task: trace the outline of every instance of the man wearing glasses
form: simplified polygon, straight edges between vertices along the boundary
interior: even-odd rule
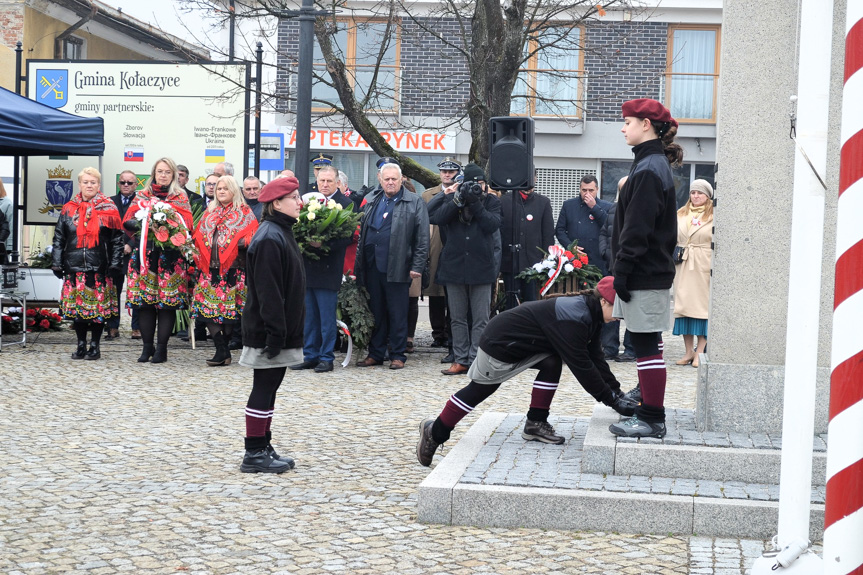
[[[122,220],[125,215],[135,196],[138,185],[137,177],[135,173],[127,170],[120,173],[118,180],[118,185],[119,193],[112,197],[113,202],[116,204]],[[106,340],[111,340],[119,337],[120,314],[107,322],[108,332],[105,337]],[[123,275],[119,282],[115,284],[118,304],[125,280],[125,273],[128,266],[129,252],[124,257]],[[133,310],[132,315],[132,339],[140,339],[140,332],[138,328],[138,319],[137,310]]]

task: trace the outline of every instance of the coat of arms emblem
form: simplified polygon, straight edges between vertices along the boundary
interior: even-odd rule
[[[48,177],[45,190],[46,198],[44,206],[38,211],[43,214],[49,214],[51,217],[58,218],[64,204],[72,198],[74,191],[73,183],[71,179],[72,170],[67,170],[58,165],[58,167],[48,171]]]

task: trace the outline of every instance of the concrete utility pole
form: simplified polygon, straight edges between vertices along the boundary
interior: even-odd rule
[[[826,171],[831,52],[832,48],[833,0],[801,0],[798,58],[799,65],[797,95],[792,97],[792,110],[796,101],[796,120],[797,148],[795,156],[786,345],[778,536],[777,541],[781,553],[762,556],[753,564],[752,575],[775,573],[822,573],[820,557],[809,552],[809,534],[819,318],[820,302],[810,294],[820,292],[820,272],[814,285],[810,269],[820,270],[822,264],[825,197],[824,175]]]
[[[858,325],[863,313],[863,230],[858,221],[863,205],[863,114],[860,110],[860,103],[863,99],[863,0],[849,0],[847,7],[845,57],[845,78],[842,109],[839,197],[837,213],[836,269],[832,342],[829,441],[828,447],[824,543],[824,572],[829,575],[845,575],[863,572],[863,383],[863,335]]]

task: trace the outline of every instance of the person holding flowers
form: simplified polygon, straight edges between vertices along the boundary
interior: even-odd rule
[[[78,174],[79,193],[63,206],[53,236],[52,269],[57,278],[63,279],[60,307],[61,313],[66,319],[71,319],[77,336],[77,347],[71,359],[99,360],[100,356],[100,342],[106,321],[118,314],[115,283],[122,274],[122,242],[121,219],[114,202],[101,192],[101,173],[93,167],[87,167]],[[90,349],[87,349],[87,331],[91,332]]]
[[[131,253],[127,276],[127,308],[139,310],[139,322],[144,349],[137,362],[161,363],[167,361],[167,342],[172,332],[177,310],[188,308],[188,280],[187,263],[194,252],[191,235],[193,218],[188,198],[178,183],[176,164],[170,158],[160,158],[153,166],[150,177],[142,190],[138,192],[132,206],[127,210],[123,226],[134,238],[126,246]]]
[[[334,352],[337,336],[336,314],[339,290],[341,286],[346,248],[352,241],[352,228],[357,226],[353,222],[343,237],[337,237],[324,241],[309,239],[305,242],[310,250],[318,250],[326,245],[329,253],[322,253],[315,259],[305,254],[303,258],[306,278],[304,340],[304,361],[290,367],[293,370],[313,369],[317,373],[333,371]],[[346,210],[351,213],[354,204],[337,188],[338,172],[332,165],[325,165],[316,170],[317,190],[323,197],[320,204],[331,210]],[[318,209],[314,209],[316,201],[310,200],[308,210],[299,217],[316,221]]]
[[[247,205],[233,176],[221,176],[218,181],[215,192],[215,201],[211,201],[199,222],[193,238],[196,251],[196,263],[200,274],[194,289],[191,306],[193,318],[203,319],[216,347],[215,355],[205,363],[210,366],[228,366],[232,359],[227,345],[234,328],[239,324],[246,297],[245,262],[246,250],[258,227],[257,219],[251,208]]]

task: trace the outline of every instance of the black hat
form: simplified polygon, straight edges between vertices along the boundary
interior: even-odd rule
[[[392,157],[380,157],[376,162],[376,166],[379,170],[384,164],[394,164],[401,167],[399,161]]]
[[[464,167],[463,175],[465,181],[486,181],[486,177],[484,172],[478,165],[471,163]]]
[[[461,170],[462,166],[455,158],[451,157],[445,157],[441,162],[436,165],[441,170]]]
[[[332,155],[320,153],[310,161],[316,167],[321,167],[325,165],[331,165],[334,158]]]

